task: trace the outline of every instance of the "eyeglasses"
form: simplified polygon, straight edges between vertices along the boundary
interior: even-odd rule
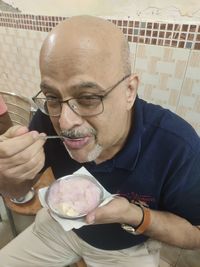
[[[72,111],[78,115],[85,117],[90,117],[95,116],[101,114],[104,110],[103,100],[114,90],[117,86],[130,76],[130,74],[125,76],[119,81],[116,84],[109,88],[107,92],[103,95],[97,95],[89,94],[75,98],[71,98],[67,100],[61,100],[55,97],[50,96],[42,97],[38,97],[38,95],[42,93],[41,89],[32,99],[40,110],[47,115],[55,117],[60,116],[60,115],[62,111],[62,106],[65,102],[66,103]]]

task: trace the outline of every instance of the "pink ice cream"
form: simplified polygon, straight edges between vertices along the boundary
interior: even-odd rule
[[[61,179],[54,183],[50,189],[48,198],[50,206],[61,215],[73,217],[84,215],[88,213],[92,210],[96,208],[100,203],[101,197],[101,189],[95,183],[88,179],[84,178],[84,176],[75,176],[69,179]]]

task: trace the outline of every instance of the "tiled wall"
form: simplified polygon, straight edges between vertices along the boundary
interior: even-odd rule
[[[171,23],[140,21],[134,21],[128,18],[121,20],[105,17],[120,27],[128,39],[130,45],[133,71],[138,73],[141,81],[138,94],[143,98],[151,102],[157,103],[172,110],[184,118],[193,125],[200,135],[200,25],[195,24]],[[39,90],[40,76],[38,66],[38,57],[41,44],[47,33],[53,27],[66,18],[60,17],[13,13],[0,13],[0,90],[10,91],[30,97]]]

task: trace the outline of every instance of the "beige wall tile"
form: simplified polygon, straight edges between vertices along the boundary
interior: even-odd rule
[[[1,51],[0,56],[0,84],[1,90],[8,91],[20,94],[25,96],[30,97],[36,93],[39,89],[40,79],[39,66],[38,62],[39,58],[39,53],[42,42],[48,33],[44,32],[38,32],[27,30],[14,29],[10,28],[5,29],[0,31],[0,47]]]
[[[190,52],[188,50],[168,47],[145,45],[139,43],[136,52],[136,57],[135,72],[139,74],[141,80],[138,92],[139,96],[140,96],[148,101],[161,105],[173,111],[176,111],[180,95],[184,77]]]
[[[176,112],[190,123],[197,131],[200,135],[200,51],[191,51],[190,56],[188,62],[188,66],[185,75],[179,101],[177,107]]]
[[[129,43],[130,53],[131,67],[133,71],[135,68],[135,64],[136,54],[137,44],[135,43],[131,43],[133,42]]]

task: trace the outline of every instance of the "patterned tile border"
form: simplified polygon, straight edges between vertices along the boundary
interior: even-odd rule
[[[136,21],[129,19],[120,20],[114,19],[107,19],[119,27],[127,37],[129,42],[164,46],[173,47],[183,48],[195,50],[200,50],[200,24],[173,23]],[[48,32],[61,21],[66,19],[67,17],[50,16],[36,15],[26,14],[12,13],[0,12],[0,27],[8,27],[20,29],[24,29],[37,31]]]

